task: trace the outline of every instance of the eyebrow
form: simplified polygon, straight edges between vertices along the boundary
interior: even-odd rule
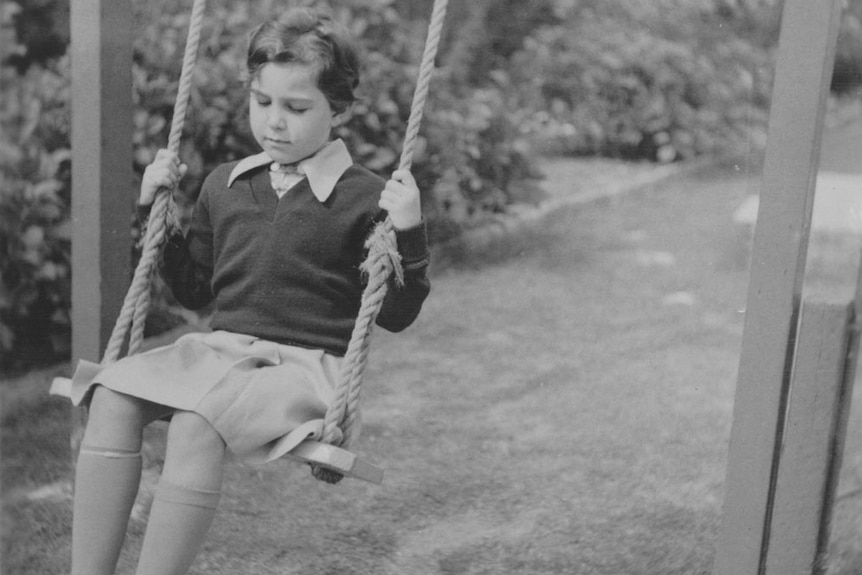
[[[273,99],[291,104],[314,104],[314,99],[302,96],[297,96],[285,98],[274,98],[268,94],[260,90],[254,88],[250,88],[250,92],[255,96],[269,99]]]

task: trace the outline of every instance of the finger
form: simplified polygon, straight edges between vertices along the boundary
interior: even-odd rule
[[[406,184],[396,180],[392,179],[387,182],[385,189],[397,195],[401,195],[410,193],[411,188]]]
[[[412,174],[409,170],[403,170],[399,169],[394,171],[392,175],[392,179],[407,185],[416,184]]]
[[[179,169],[182,164],[177,154],[167,149],[159,149],[153,163],[161,165],[167,165],[175,169]]]
[[[149,169],[148,168],[146,176],[149,180],[155,183],[160,183],[173,181],[177,179],[177,174],[172,170],[165,168],[161,169],[157,168]]]
[[[409,195],[409,189],[399,184],[397,184],[392,186],[388,186],[379,194],[384,197],[390,200],[395,201],[399,200]]]
[[[381,194],[380,199],[387,202],[391,203],[399,201],[403,196],[398,192],[394,190],[386,189]]]
[[[154,168],[153,175],[158,178],[168,178],[173,182],[178,182],[184,176],[187,171],[187,167],[183,164],[179,165],[171,165],[158,168]]]
[[[162,148],[157,151],[155,158],[155,161],[163,161],[170,160],[176,158],[176,154],[165,148]]]
[[[175,173],[169,171],[158,175],[152,180],[159,186],[162,187],[174,187],[178,184],[179,179]]]

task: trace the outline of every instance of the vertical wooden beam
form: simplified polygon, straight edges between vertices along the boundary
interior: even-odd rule
[[[810,227],[816,171],[819,160],[822,128],[841,10],[841,0],[786,0],[784,5],[757,224],[754,237],[748,297],[731,432],[722,523],[716,552],[715,575],[752,575],[763,573],[775,472],[793,352]]]
[[[130,279],[130,186],[132,182],[131,29],[131,0],[74,0],[70,5],[72,83],[71,87],[72,157],[72,324],[73,328],[72,359],[99,361],[121,306]],[[77,409],[73,414],[73,448],[84,415]]]
[[[848,376],[854,371],[847,361],[849,355],[856,358],[849,347],[851,326],[854,319],[854,306],[806,301],[802,308],[796,357],[776,484],[771,527],[766,560],[766,575],[810,575],[822,572],[820,562],[827,547],[831,511],[842,454],[853,383]]]

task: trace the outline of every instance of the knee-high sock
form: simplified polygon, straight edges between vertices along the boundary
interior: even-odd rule
[[[220,497],[220,491],[203,490],[176,485],[161,479],[157,488],[150,514],[136,575],[182,575],[186,573],[204,540],[214,517]]]
[[[129,518],[139,487],[142,467],[141,451],[133,451],[103,448],[83,445],[76,466],[73,515],[72,558],[72,575],[113,575],[126,532]]]

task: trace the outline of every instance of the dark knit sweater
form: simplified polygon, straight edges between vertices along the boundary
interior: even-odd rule
[[[345,172],[327,200],[321,203],[312,193],[306,178],[279,200],[271,185],[267,167],[242,175],[228,189],[227,181],[236,161],[218,167],[207,177],[196,205],[188,234],[173,234],[165,246],[162,274],[178,301],[194,310],[216,301],[210,328],[252,335],[275,342],[323,350],[344,356],[359,309],[363,285],[358,267],[365,257],[364,243],[376,223],[387,215],[377,205],[385,181],[356,164]],[[376,323],[390,331],[401,331],[415,320],[429,291],[427,238],[424,225],[396,233],[404,272],[405,286],[391,285]]]

